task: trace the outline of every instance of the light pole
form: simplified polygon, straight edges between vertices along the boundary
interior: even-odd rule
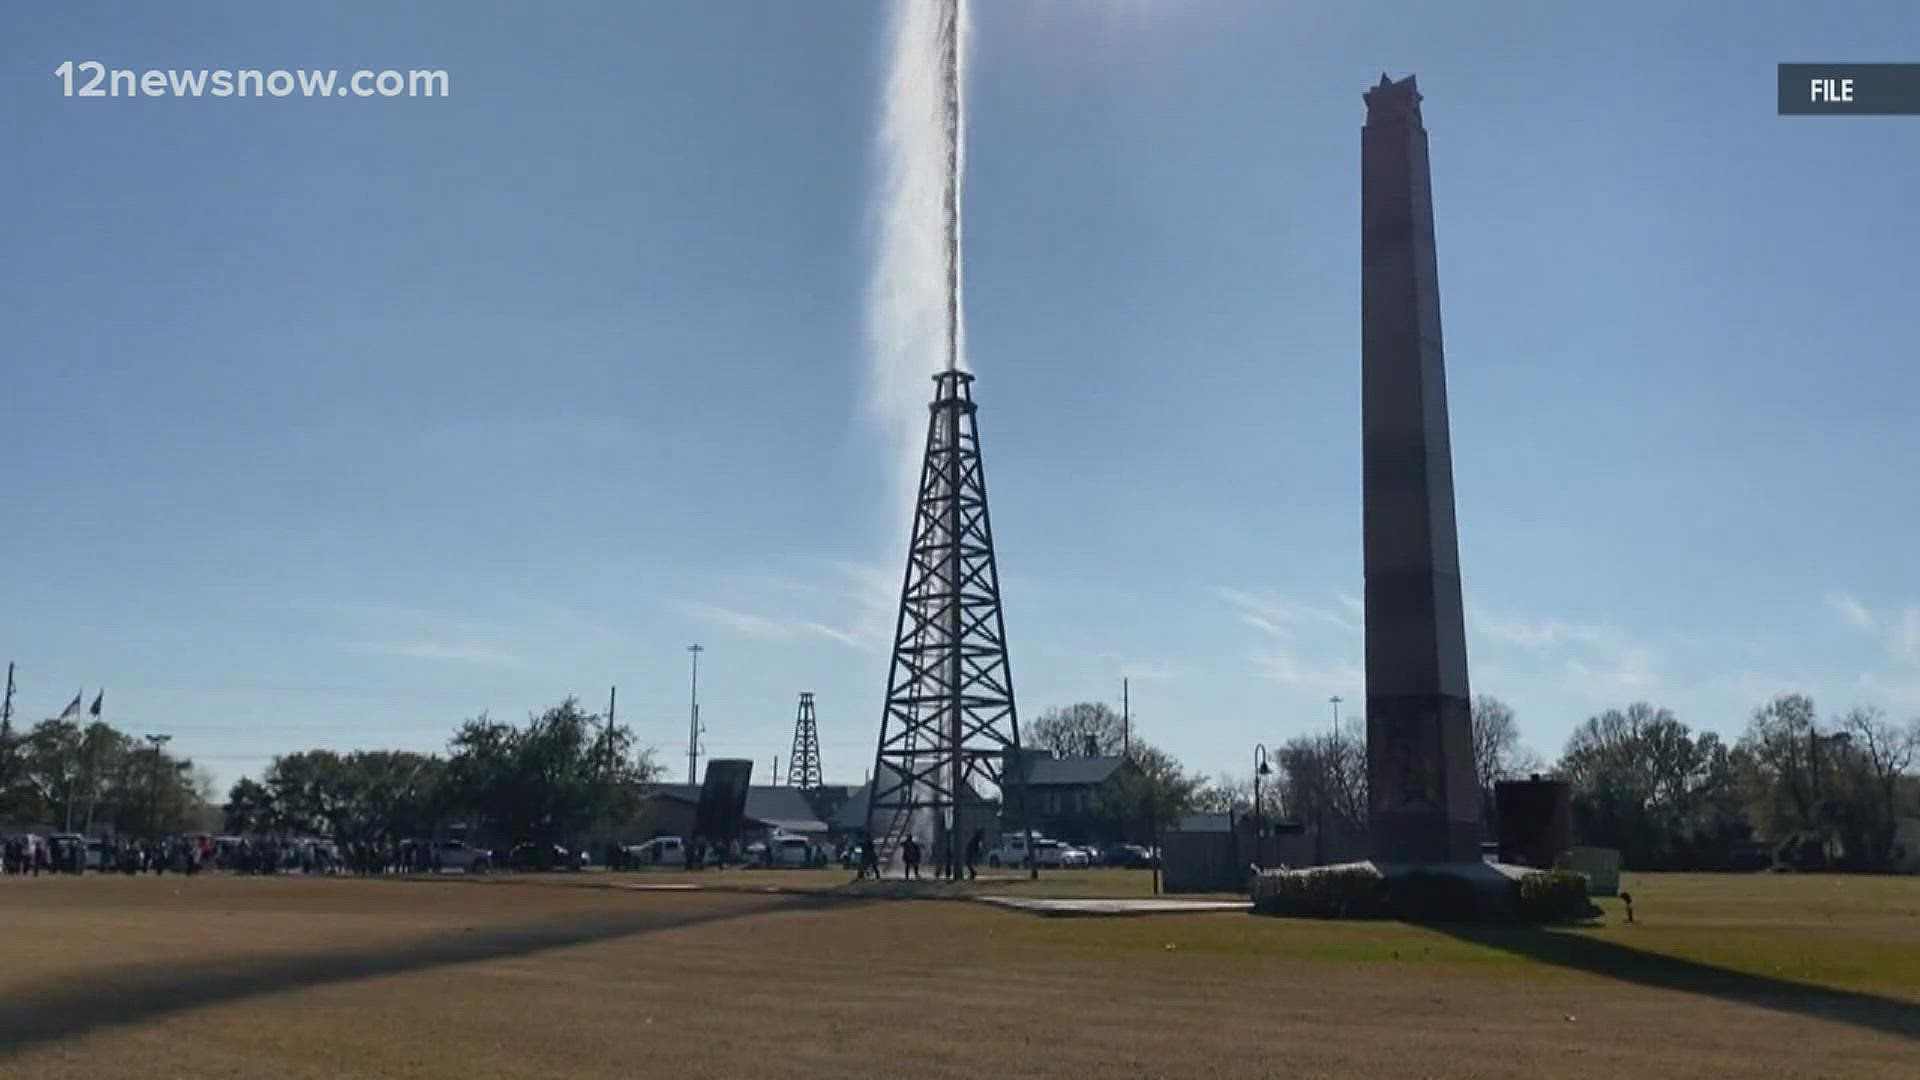
[[[152,801],[151,806],[151,826],[156,839],[161,833],[159,815],[159,801],[163,759],[163,747],[173,737],[169,734],[158,734],[150,733],[143,737],[149,743],[154,753]]]
[[[699,741],[700,732],[698,694],[698,656],[704,649],[697,642],[686,647],[692,658],[689,740],[688,749],[688,780],[689,785],[698,783],[697,767],[700,750]]]
[[[1812,800],[1811,815],[1813,819],[1810,823],[1820,836],[1822,864],[1830,863],[1828,835],[1822,819],[1828,815],[1823,814],[1819,752],[1821,743],[1836,743],[1844,745],[1850,742],[1851,733],[1839,732],[1823,736],[1815,728],[1810,728],[1809,741]]]
[[[1324,833],[1326,818],[1326,804],[1332,796],[1335,758],[1339,750],[1339,706],[1342,700],[1338,694],[1328,698],[1332,707],[1333,721],[1331,736],[1321,763],[1321,790],[1317,800],[1315,834],[1316,864],[1325,865]]]
[[[1253,782],[1253,809],[1255,817],[1255,864],[1257,868],[1264,869],[1264,836],[1266,831],[1264,814],[1261,796],[1261,782],[1263,777],[1271,774],[1267,750],[1264,745],[1257,743],[1255,748]]]

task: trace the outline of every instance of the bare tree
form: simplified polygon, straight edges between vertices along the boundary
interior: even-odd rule
[[[1862,767],[1872,791],[1876,822],[1876,846],[1883,850],[1890,842],[1899,814],[1898,798],[1901,780],[1920,752],[1920,719],[1901,726],[1890,722],[1879,708],[1868,706],[1855,706],[1837,721],[1838,728],[1850,736],[1852,756]]]
[[[1243,778],[1231,773],[1222,773],[1195,794],[1194,809],[1206,812],[1246,814],[1254,812],[1254,783],[1250,776]],[[1273,775],[1263,778],[1259,786],[1259,810],[1269,817],[1279,817],[1282,807],[1282,776],[1277,770]]]
[[[1024,745],[1050,751],[1060,757],[1117,756],[1124,752],[1126,737],[1125,721],[1119,713],[1102,702],[1084,702],[1046,710],[1022,732]]]
[[[1541,771],[1541,760],[1530,750],[1522,746],[1514,710],[1503,701],[1490,695],[1480,695],[1474,701],[1471,713],[1471,729],[1476,778],[1483,791],[1490,792],[1498,781]]]
[[[1774,802],[1783,797],[1790,806],[1793,828],[1810,828],[1815,824],[1818,781],[1814,768],[1818,734],[1817,715],[1811,698],[1798,694],[1780,695],[1756,710],[1742,743],[1772,785]]]
[[[1367,761],[1364,737],[1358,725],[1350,722],[1339,733],[1299,736],[1285,743],[1277,756],[1286,813],[1302,821],[1320,821],[1321,815],[1355,833],[1366,828],[1368,813]]]

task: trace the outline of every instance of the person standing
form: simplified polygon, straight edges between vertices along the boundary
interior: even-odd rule
[[[977,865],[981,857],[984,843],[984,834],[982,829],[976,829],[968,840],[965,850],[965,869],[967,880],[973,880],[977,878]]]
[[[905,839],[902,849],[905,879],[915,879],[920,877],[921,848],[917,840],[910,835]]]

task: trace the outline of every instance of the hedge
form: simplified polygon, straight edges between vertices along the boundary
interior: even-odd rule
[[[1444,873],[1415,872],[1387,880],[1372,866],[1362,865],[1301,871],[1267,871],[1255,877],[1251,891],[1255,912],[1290,917],[1371,919],[1390,918],[1413,922],[1465,922],[1510,921],[1548,923],[1586,919],[1598,914],[1589,899],[1587,877],[1572,871],[1533,872],[1518,880],[1491,884]]]

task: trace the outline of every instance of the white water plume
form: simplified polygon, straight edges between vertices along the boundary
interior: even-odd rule
[[[892,18],[892,48],[879,131],[877,245],[868,294],[867,329],[870,353],[869,407],[897,455],[893,506],[909,507],[918,484],[934,373],[945,367],[950,356],[961,369],[967,368],[960,284],[960,208],[964,174],[964,108],[947,106],[947,26],[957,28],[952,57],[959,104],[964,102],[968,16],[964,0],[896,0]],[[951,178],[953,214],[951,239],[947,219],[948,185]]]

